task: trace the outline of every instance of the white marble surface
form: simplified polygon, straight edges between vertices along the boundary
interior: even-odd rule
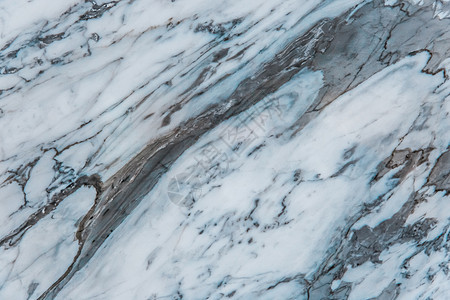
[[[175,0],[86,1],[3,0],[0,9],[0,299],[449,299],[450,157],[450,86],[447,75],[450,65],[449,7],[446,1],[379,2],[351,0],[321,1],[229,1]]]

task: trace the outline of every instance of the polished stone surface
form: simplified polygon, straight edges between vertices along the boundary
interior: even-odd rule
[[[3,0],[0,5],[0,299],[406,299],[450,299],[450,80],[450,1],[374,0],[273,0],[269,1],[143,0],[91,1]]]

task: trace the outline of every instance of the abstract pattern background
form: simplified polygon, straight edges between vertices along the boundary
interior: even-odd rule
[[[97,1],[4,0],[0,2],[0,299],[433,299],[450,299],[450,114],[450,3],[446,0],[292,0],[276,1],[137,0]]]

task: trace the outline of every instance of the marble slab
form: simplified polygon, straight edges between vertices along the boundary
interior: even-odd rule
[[[269,1],[143,0],[65,0],[4,0],[0,2],[0,300],[51,299],[77,300],[82,299],[357,299],[450,299],[450,2],[446,0],[273,0]]]

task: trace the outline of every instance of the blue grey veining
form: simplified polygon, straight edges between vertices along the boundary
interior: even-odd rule
[[[274,1],[267,3],[229,1],[215,5],[204,1],[72,1],[43,9],[48,1],[16,2],[7,0],[3,3],[0,60],[0,191],[0,288],[0,299],[263,299],[446,299],[450,293],[448,236],[450,224],[447,212],[450,187],[450,112],[448,71],[450,59],[450,13],[445,2],[373,1]],[[12,20],[22,11],[30,22]]]

